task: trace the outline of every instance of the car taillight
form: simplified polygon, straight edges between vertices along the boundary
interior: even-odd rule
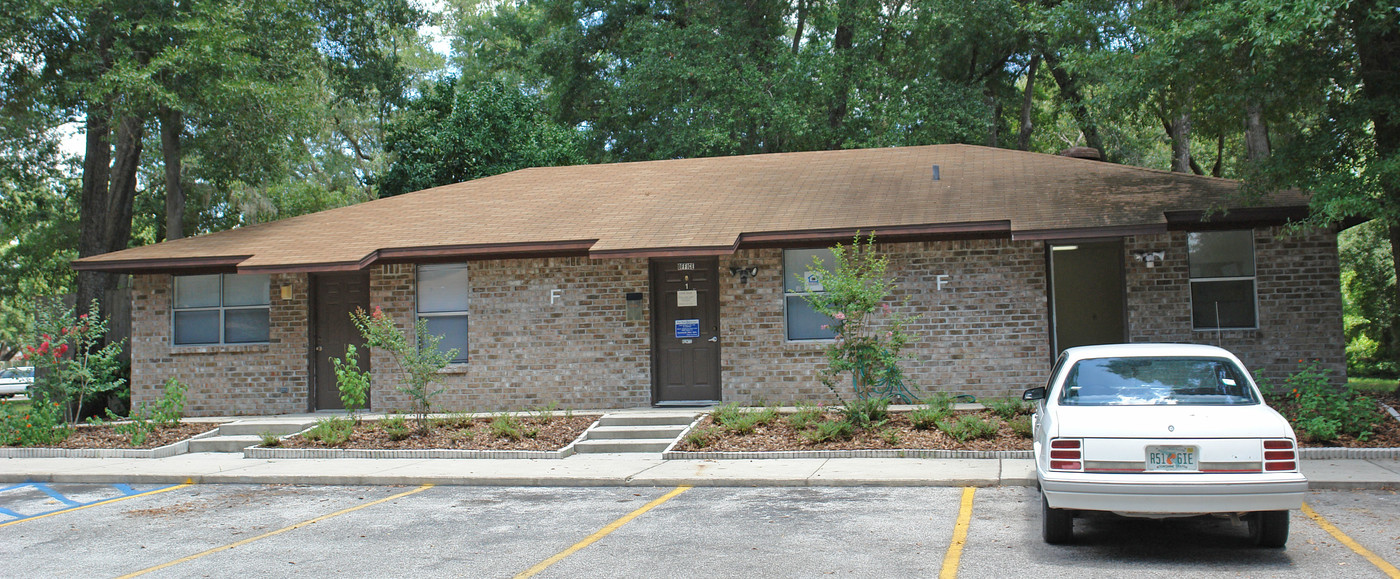
[[[1286,471],[1292,471],[1297,470],[1297,456],[1294,441],[1286,439],[1263,440],[1264,456],[1263,470],[1267,472]]]
[[[1053,439],[1050,443],[1050,470],[1059,470],[1077,471],[1082,470],[1082,442],[1078,439]]]

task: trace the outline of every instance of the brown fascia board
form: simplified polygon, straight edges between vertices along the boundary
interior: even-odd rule
[[[878,242],[932,241],[958,239],[1007,238],[1011,236],[1011,223],[1008,219],[976,222],[855,228],[843,228],[745,233],[740,235],[738,248],[797,247],[808,245],[824,245],[850,241],[857,235],[874,235]]]
[[[590,251],[589,256],[594,259],[637,258],[701,257],[728,255],[733,254],[737,248],[737,242],[735,245],[723,246],[703,246],[660,248],[649,248]]]
[[[70,263],[70,267],[75,270],[138,274],[165,273],[231,273],[237,271],[237,265],[252,256],[237,256],[204,257],[186,258],[169,258],[89,261],[77,260]]]
[[[1012,239],[1017,241],[1028,240],[1067,240],[1090,239],[1120,237],[1132,235],[1145,235],[1165,233],[1168,229],[1166,224],[1144,224],[1140,225],[1055,229],[1027,230],[1012,233]]]
[[[379,249],[357,262],[333,262],[301,264],[255,266],[239,268],[240,273],[286,273],[301,272],[310,273],[358,271],[375,264],[420,263],[542,257],[579,256],[586,255],[588,248],[595,244],[597,240],[574,240],[558,242],[540,242],[418,247]]]
[[[1265,226],[1280,225],[1305,220],[1309,215],[1309,208],[1305,206],[1287,206],[1283,207],[1253,207],[1211,210],[1188,210],[1163,212],[1170,230],[1205,230],[1238,228],[1244,226]]]

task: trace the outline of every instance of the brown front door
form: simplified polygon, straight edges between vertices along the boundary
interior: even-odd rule
[[[311,358],[313,375],[312,410],[337,409],[343,408],[331,359],[343,357],[349,344],[354,344],[359,352],[359,364],[362,370],[369,370],[369,357],[362,338],[351,321],[350,313],[358,308],[369,311],[369,272],[353,272],[353,273],[313,274],[311,279],[314,315],[312,322]]]
[[[718,274],[718,261],[714,258],[652,260],[651,267],[653,317],[653,360],[654,404],[708,403],[721,400]]]

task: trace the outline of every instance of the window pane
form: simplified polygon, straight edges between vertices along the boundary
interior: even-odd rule
[[[834,321],[829,317],[817,312],[800,296],[787,296],[787,331],[789,340],[833,339],[836,333],[832,327]],[[822,325],[828,325],[826,329],[822,329]]]
[[[223,306],[232,306],[265,305],[270,304],[270,275],[264,274],[260,275],[224,275],[224,291]]]
[[[1253,237],[1252,229],[1241,231],[1209,232],[1190,233],[1188,238],[1190,277],[1195,278],[1254,276],[1255,272]]]
[[[175,293],[174,302],[174,308],[211,307],[216,307],[220,305],[219,286],[220,275],[178,276],[174,278]]]
[[[174,311],[174,344],[215,344],[219,342],[219,310],[210,311]]]
[[[1196,329],[1235,328],[1256,328],[1255,311],[1255,292],[1253,280],[1191,282],[1192,296],[1193,324]]]
[[[467,362],[468,354],[467,350],[468,342],[468,316],[462,315],[460,316],[434,316],[421,318],[427,321],[427,328],[430,335],[443,337],[439,345],[439,349],[444,352],[456,348],[458,353],[452,362]]]
[[[783,256],[784,262],[784,284],[785,292],[797,292],[822,291],[820,286],[809,286],[809,280],[807,280],[807,272],[812,266],[814,257],[820,258],[824,267],[829,272],[834,265],[834,258],[830,248],[819,249],[784,250]]]
[[[456,264],[448,266],[420,266],[418,270],[418,311],[426,313],[435,312],[464,312],[468,310],[469,287],[466,266]]]
[[[269,333],[269,310],[264,308],[225,310],[225,343],[233,343],[268,342]]]

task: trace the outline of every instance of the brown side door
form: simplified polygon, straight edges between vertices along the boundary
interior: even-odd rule
[[[353,272],[351,273],[313,274],[311,278],[314,317],[312,321],[311,352],[312,381],[311,410],[342,409],[334,368],[329,359],[344,357],[347,345],[354,344],[359,351],[359,365],[362,370],[369,370],[369,356],[364,347],[364,341],[351,321],[350,313],[358,308],[369,311],[369,272]]]
[[[718,260],[714,258],[652,260],[651,268],[653,316],[653,400],[655,404],[707,403],[721,400],[718,274]]]

